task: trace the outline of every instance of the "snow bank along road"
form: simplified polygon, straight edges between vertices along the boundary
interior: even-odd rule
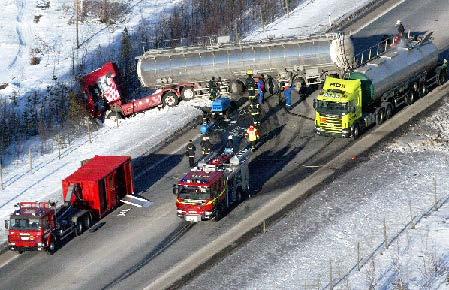
[[[257,153],[251,165],[253,186],[260,191],[256,197],[242,204],[219,223],[207,222],[196,225],[188,231],[169,248],[154,258],[148,259],[161,242],[172,233],[179,229],[180,223],[175,214],[174,197],[170,194],[172,185],[187,169],[182,153],[175,150],[185,145],[189,138],[196,135],[196,130],[190,131],[164,149],[148,157],[141,157],[143,162],[153,163],[162,158],[168,158],[158,168],[158,172],[153,172],[136,181],[138,188],[146,192],[142,194],[154,202],[150,209],[138,209],[125,205],[100,222],[104,225],[95,232],[88,233],[67,243],[62,250],[51,257],[37,253],[26,253],[0,269],[0,289],[25,288],[41,288],[98,289],[106,287],[126,289],[142,288],[176,263],[184,259],[210,242],[285,190],[313,172],[313,168],[302,166],[323,164],[349,144],[350,140],[326,138],[313,135],[313,121],[273,108],[267,117],[264,126],[269,138]],[[313,118],[314,111],[310,104],[311,98],[305,103],[297,104],[293,113],[304,115]],[[125,215],[119,215],[120,211],[130,209]],[[273,99],[269,105],[273,106]]]

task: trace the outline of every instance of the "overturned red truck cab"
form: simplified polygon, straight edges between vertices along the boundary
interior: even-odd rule
[[[119,71],[117,65],[112,62],[108,62],[98,69],[84,76],[81,81],[82,89],[86,99],[86,104],[89,111],[93,117],[99,118],[103,117],[108,118],[122,118],[160,106],[176,106],[179,102],[181,93],[177,90],[169,87],[158,89],[152,94],[137,98],[127,101],[128,97],[124,95],[123,91],[120,86],[120,80]]]

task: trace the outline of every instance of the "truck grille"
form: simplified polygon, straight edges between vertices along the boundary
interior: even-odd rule
[[[320,116],[319,124],[321,128],[325,130],[326,132],[330,132],[341,133],[342,129],[342,119],[340,116],[330,115],[324,115]]]

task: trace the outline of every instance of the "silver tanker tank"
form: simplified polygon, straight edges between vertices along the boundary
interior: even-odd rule
[[[412,76],[424,71],[433,71],[438,62],[438,49],[430,40],[407,47],[398,47],[388,51],[380,57],[372,60],[367,64],[354,70],[356,72],[362,73],[370,79],[374,88],[374,94],[373,99],[376,99],[389,90],[408,79]]]
[[[334,41],[339,38],[333,34],[306,38],[290,38],[270,40],[255,42],[233,43],[224,44],[208,47],[183,47],[161,50],[150,50],[138,57],[137,72],[142,85],[146,87],[155,87],[188,82],[199,83],[207,81],[213,76],[218,76],[224,79],[232,81],[243,77],[248,69],[254,70],[255,74],[264,73],[272,75],[273,77],[284,74],[288,71],[299,71],[305,74],[302,78],[309,78],[317,83],[325,80],[320,78],[321,71],[334,71],[340,67],[340,63],[335,63],[335,59],[348,59],[352,61],[354,52],[352,42],[346,36],[345,48],[341,48],[342,41]],[[336,57],[337,53],[341,57]],[[347,55],[341,56],[342,53]]]

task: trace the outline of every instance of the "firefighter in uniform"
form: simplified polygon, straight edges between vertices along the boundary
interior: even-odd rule
[[[252,102],[255,98],[256,84],[253,77],[253,72],[252,70],[248,70],[247,73],[247,77],[245,81],[245,83],[248,93],[248,97]]]
[[[259,140],[260,136],[258,129],[253,125],[250,125],[246,132],[246,137],[251,144],[251,148],[253,152],[255,151],[257,142]]]
[[[204,157],[205,156],[207,155],[211,152],[212,148],[212,145],[208,136],[203,136],[202,141],[200,143],[202,149],[202,153]]]
[[[260,124],[261,107],[259,103],[253,102],[249,105],[249,111],[251,115],[253,122],[254,125],[259,126]]]
[[[217,83],[214,76],[213,76],[209,82],[209,91],[210,95],[209,99],[211,100],[215,100],[217,98],[218,92],[218,88]]]
[[[194,167],[195,155],[196,148],[192,140],[189,140],[189,141],[186,148],[186,155],[189,159],[189,164],[190,168]]]

